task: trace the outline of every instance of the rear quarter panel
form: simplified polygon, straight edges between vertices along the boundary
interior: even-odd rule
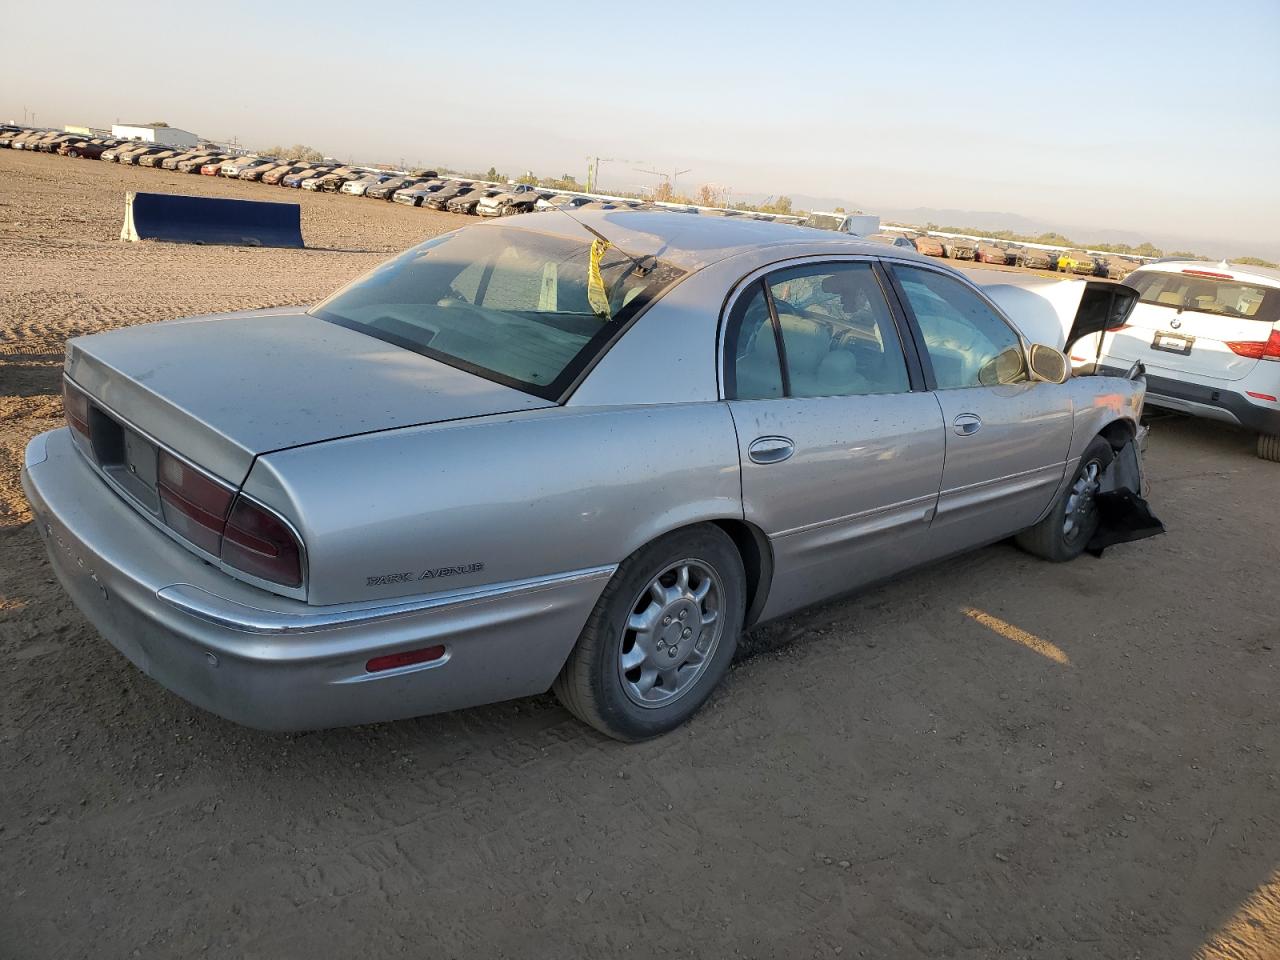
[[[664,532],[706,519],[741,517],[738,449],[728,407],[716,401],[621,407],[563,407],[376,433],[273,453],[257,459],[244,491],[281,511],[301,533],[309,556],[308,601],[320,604],[416,595],[553,574],[615,563]]]

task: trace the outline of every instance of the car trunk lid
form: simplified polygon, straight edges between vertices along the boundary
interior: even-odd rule
[[[417,353],[306,314],[301,307],[200,317],[123,329],[69,341],[65,372],[104,411],[229,483],[240,484],[258,454],[348,436],[415,425],[551,406],[551,402],[457,369]]]

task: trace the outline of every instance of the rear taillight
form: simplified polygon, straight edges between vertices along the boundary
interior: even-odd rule
[[[1235,353],[1243,357],[1262,360],[1280,361],[1280,330],[1272,330],[1267,341],[1230,341],[1226,343],[1227,347]]]
[[[165,451],[159,452],[157,488],[162,504],[164,522],[180,536],[239,571],[283,586],[296,587],[302,584],[301,547],[291,528],[276,514],[231,490]]]
[[[212,555],[218,556],[227,515],[235,493],[165,451],[160,451],[158,458],[158,475],[157,490],[162,503],[163,517],[166,524],[181,536]]]
[[[296,587],[302,584],[302,546],[292,529],[281,517],[163,449],[157,449],[156,488],[164,524],[188,542],[239,571],[283,586]],[[86,441],[79,444],[95,462],[99,462],[90,434],[91,417],[115,424],[91,405],[87,396],[65,379],[63,387],[65,417],[70,428]]]
[[[225,563],[253,576],[286,586],[299,586],[302,582],[301,559],[301,545],[291,529],[280,517],[242,496],[237,499],[227,520],[221,543],[221,558]]]
[[[87,396],[74,387],[64,379],[63,387],[64,410],[67,423],[74,430],[86,438],[89,438],[89,402]]]

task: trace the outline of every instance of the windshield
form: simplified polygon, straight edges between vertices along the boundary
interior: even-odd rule
[[[472,228],[431,240],[384,264],[317,306],[312,313],[320,318],[367,334],[546,399],[559,399],[576,376],[646,304],[684,273],[661,261],[646,263],[646,272],[616,248],[586,235],[582,240],[496,225]]]
[[[1169,307],[1180,310],[1271,321],[1280,320],[1280,291],[1258,284],[1210,276],[1208,271],[1182,271],[1177,273],[1153,270],[1135,272],[1124,281],[1139,291],[1141,302]]]

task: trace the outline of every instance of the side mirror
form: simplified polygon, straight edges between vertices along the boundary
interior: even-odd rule
[[[983,365],[978,374],[979,383],[985,386],[996,386],[1026,381],[1026,361],[1020,345],[1015,345],[1003,351]]]
[[[1060,384],[1065,382],[1070,374],[1070,369],[1066,356],[1060,351],[1044,344],[1033,344],[1029,350],[1028,362],[1032,378],[1036,380]]]

